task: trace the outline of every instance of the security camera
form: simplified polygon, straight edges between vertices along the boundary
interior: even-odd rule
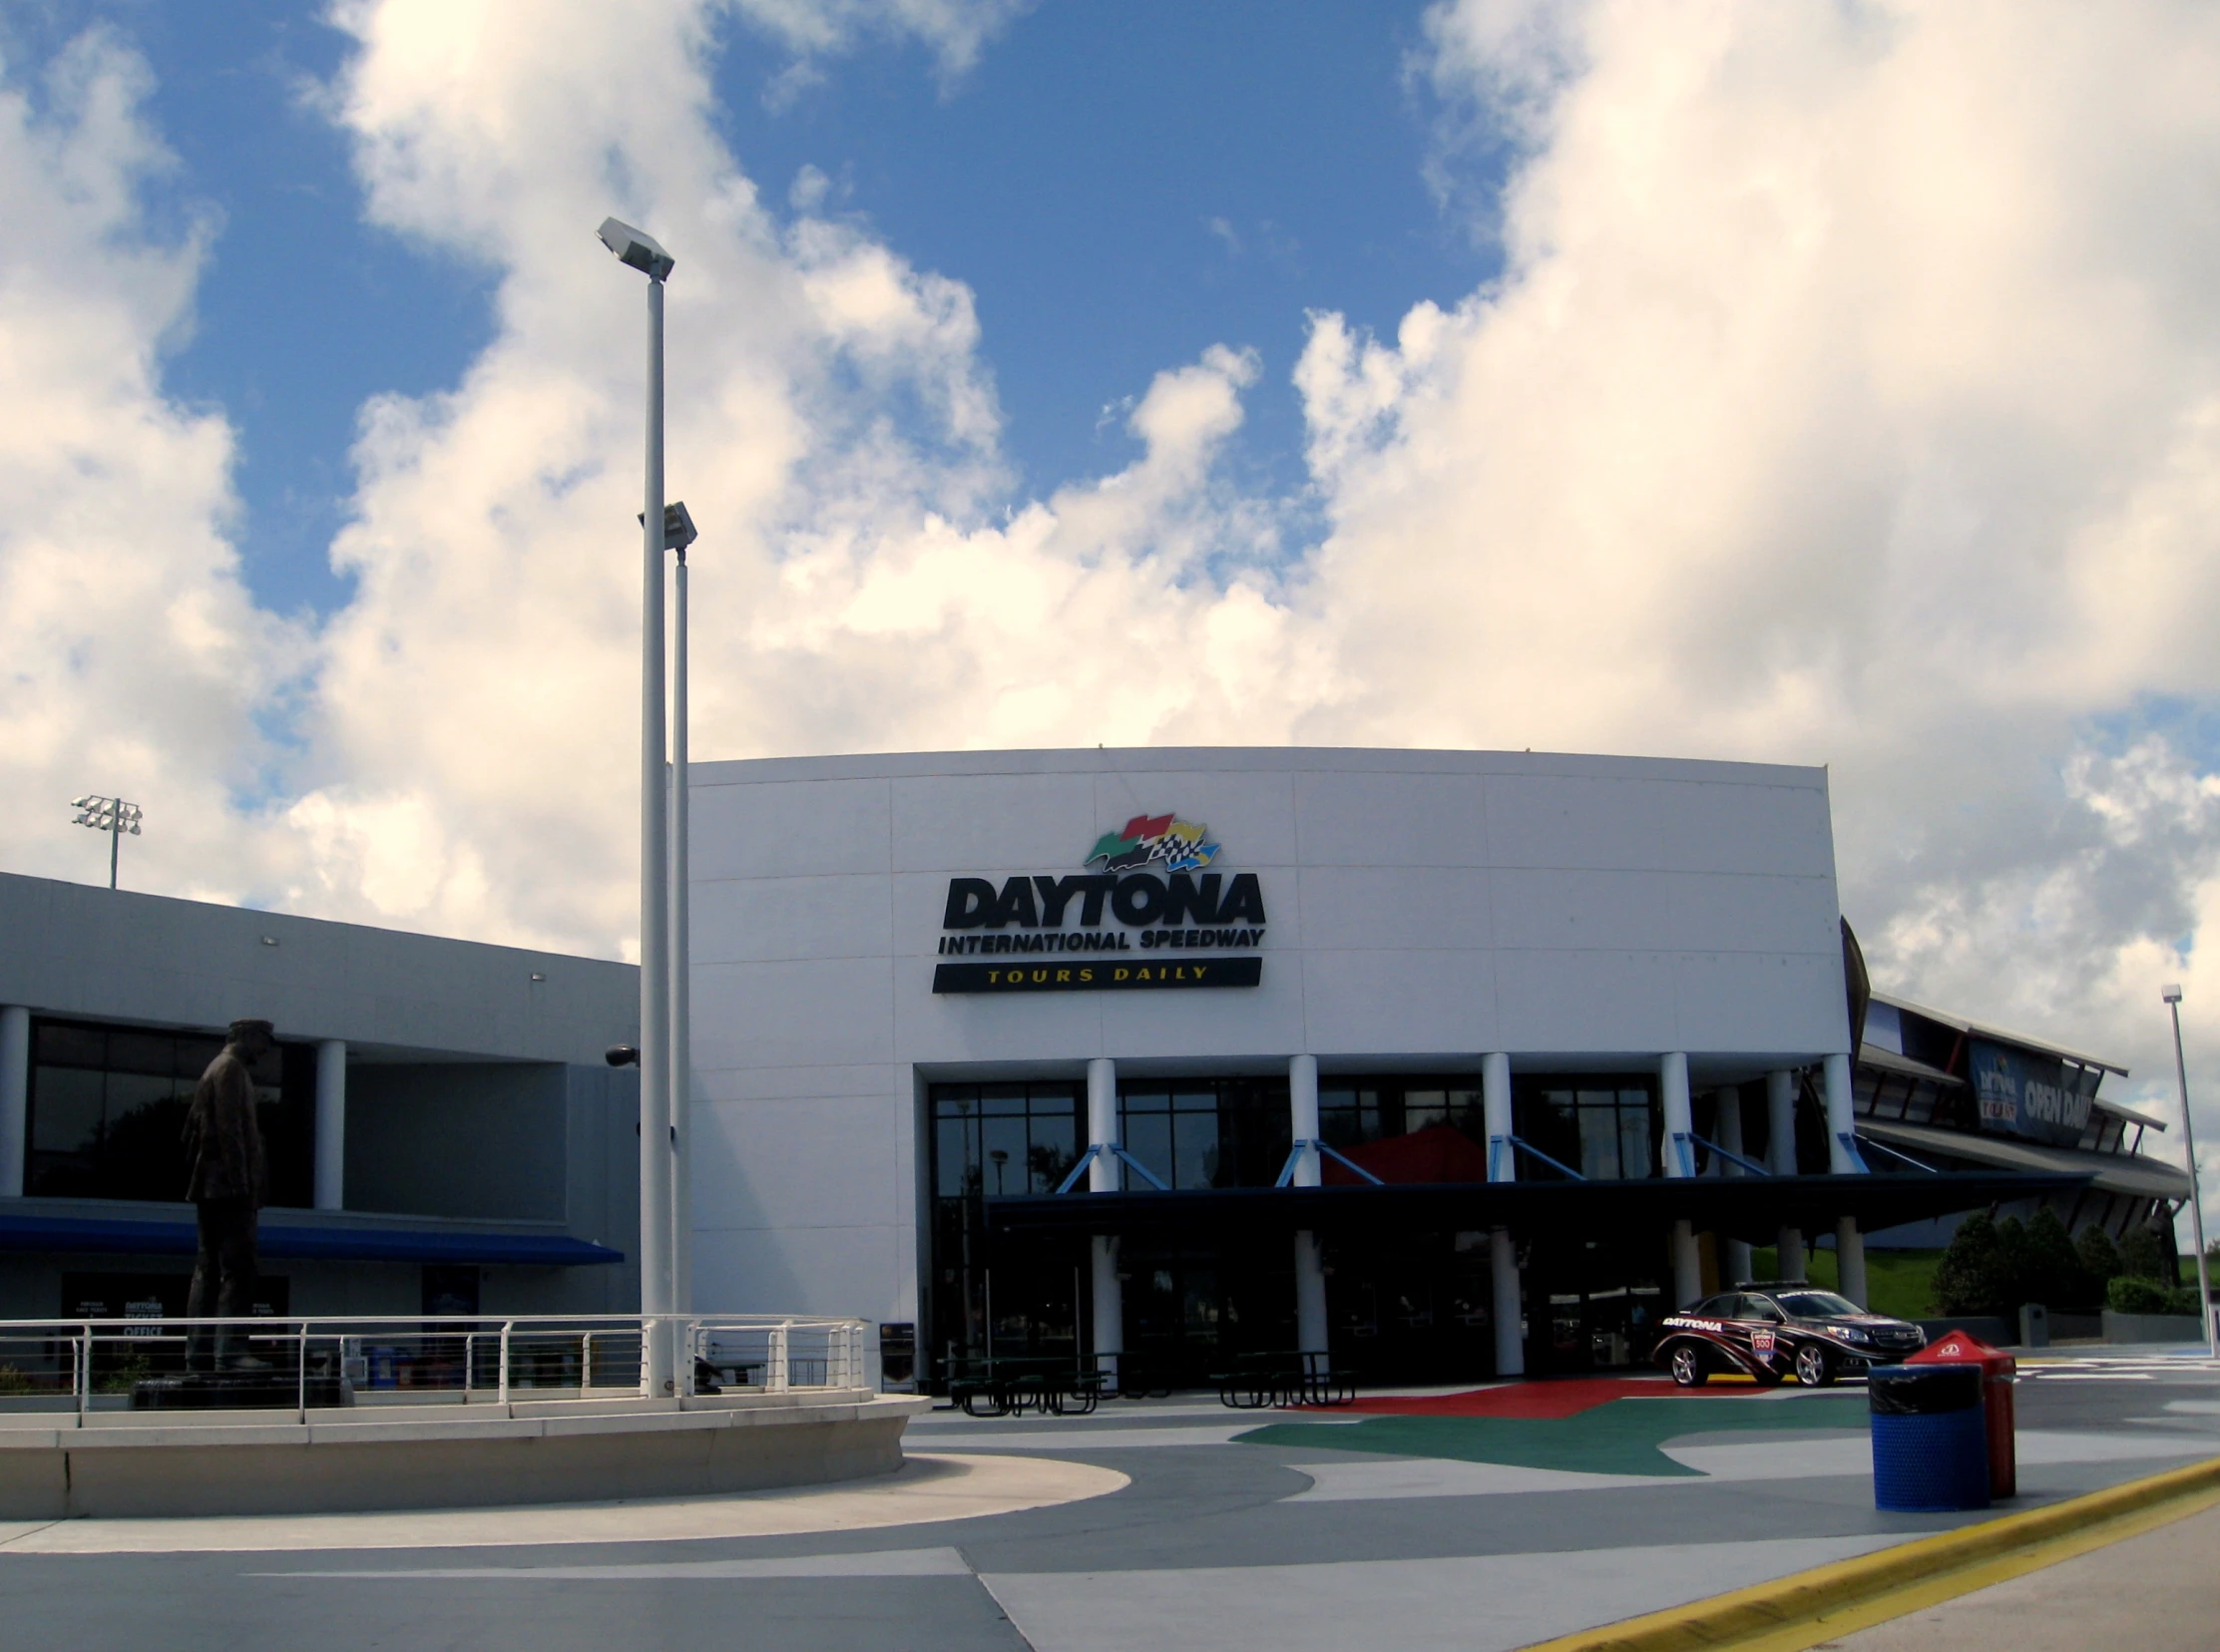
[[[638,1047],[626,1044],[617,1044],[609,1047],[605,1052],[605,1060],[611,1067],[621,1067],[639,1064],[641,1053]]]

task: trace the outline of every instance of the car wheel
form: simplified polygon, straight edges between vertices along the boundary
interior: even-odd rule
[[[1796,1353],[1794,1368],[1799,1385],[1810,1388],[1823,1388],[1831,1385],[1836,1379],[1835,1364],[1827,1349],[1817,1344],[1807,1344]]]
[[[1710,1374],[1702,1353],[1692,1345],[1684,1343],[1673,1348],[1668,1364],[1669,1372],[1675,1384],[1686,1389],[1704,1386]]]

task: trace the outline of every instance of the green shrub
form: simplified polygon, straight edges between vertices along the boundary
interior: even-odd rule
[[[2064,1224],[2055,1211],[2046,1206],[2038,1210],[2025,1227],[2020,1273],[2015,1294],[2020,1302],[2036,1302],[2057,1309],[2085,1309],[2097,1303],[2104,1281],[2090,1278]]]
[[[2106,1292],[2106,1304],[2116,1313],[2142,1315],[2159,1315],[2175,1312],[2172,1302],[2176,1293],[2147,1278],[2123,1274],[2110,1280]],[[2193,1305],[2188,1311],[2193,1314],[2197,1311]]]

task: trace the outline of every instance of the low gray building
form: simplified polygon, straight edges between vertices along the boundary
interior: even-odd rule
[[[603,1050],[638,1038],[639,972],[626,965],[0,874],[0,1317],[183,1313],[196,1240],[179,1131],[195,1084],[232,1019],[258,1016],[274,1023],[280,1044],[255,1072],[272,1177],[261,1223],[262,1309],[295,1314],[634,1312],[638,1302],[638,1072],[608,1067]]]

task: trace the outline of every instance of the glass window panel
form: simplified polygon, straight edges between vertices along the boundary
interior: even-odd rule
[[[1034,1116],[1031,1121],[1028,1161],[1030,1191],[1053,1192],[1069,1172],[1077,1157],[1076,1126],[1072,1113],[1068,1110],[1059,1116]]]
[[[1641,1107],[1622,1107],[1618,1109],[1620,1174],[1629,1179],[1647,1177],[1656,1169],[1652,1162],[1650,1120],[1645,1098]]]
[[[1028,1140],[1027,1121],[1023,1118],[992,1114],[981,1120],[981,1142],[983,1165],[984,1191],[991,1195],[1026,1191],[1028,1184]]]
[[[1618,1179],[1620,1172],[1616,1107],[1581,1106],[1577,1111],[1581,1174],[1590,1179]]]
[[[170,1036],[128,1032],[114,1032],[109,1035],[108,1066],[111,1071],[172,1076],[176,1055],[175,1040]]]
[[[40,1064],[98,1068],[105,1066],[105,1034],[95,1030],[48,1024],[39,1028],[35,1060]]]
[[[1171,1100],[1172,1108],[1177,1111],[1217,1111],[1218,1098],[1214,1089],[1184,1090],[1173,1093]]]
[[[1132,1156],[1151,1171],[1167,1186],[1174,1186],[1169,1114],[1158,1112],[1131,1115],[1125,1122],[1124,1146]],[[1124,1166],[1122,1185],[1129,1190],[1149,1190],[1149,1183]]]
[[[984,1114],[1005,1115],[1023,1115],[1027,1109],[1026,1087],[1019,1084],[990,1084],[980,1086],[980,1109]]]
[[[1120,1098],[1121,1110],[1128,1112],[1160,1112],[1169,1110],[1172,1101],[1168,1091],[1135,1090],[1122,1092]]]
[[[104,1079],[99,1072],[74,1068],[41,1066],[35,1073],[31,1148],[35,1151],[58,1153],[91,1153],[97,1150],[104,1110]]]
[[[178,1037],[173,1041],[174,1055],[172,1070],[177,1075],[197,1082],[222,1048],[222,1038]]]
[[[1213,1187],[1219,1166],[1218,1120],[1215,1113],[1181,1112],[1173,1116],[1173,1162],[1177,1177],[1171,1181],[1176,1189]]]
[[[1404,1092],[1405,1133],[1414,1133],[1422,1129],[1448,1122],[1449,1117],[1447,1092],[1440,1090],[1413,1090]]]
[[[976,1188],[975,1168],[971,1153],[973,1130],[964,1118],[943,1116],[938,1122],[936,1149],[936,1193],[942,1197],[960,1197]]]

